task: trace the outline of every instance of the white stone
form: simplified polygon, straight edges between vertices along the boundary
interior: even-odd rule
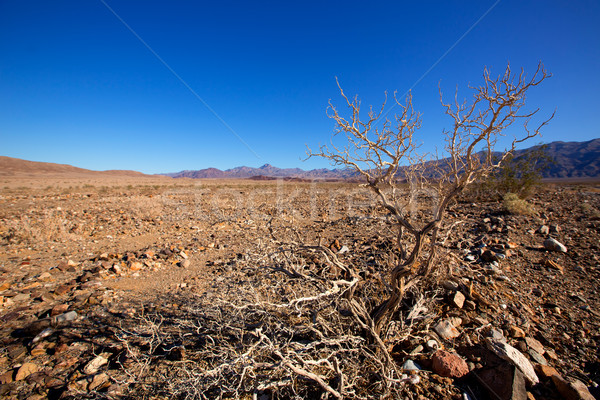
[[[514,365],[522,372],[527,380],[533,385],[534,385],[540,382],[531,363],[520,351],[505,342],[490,338],[486,338],[486,343],[488,348],[501,358],[512,363]]]

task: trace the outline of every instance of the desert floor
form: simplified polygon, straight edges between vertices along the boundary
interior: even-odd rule
[[[432,284],[413,292],[381,339],[394,365],[378,365],[384,357],[351,311],[340,308],[342,294],[332,282],[346,282],[329,255],[358,272],[364,308],[373,309],[386,295],[386,274],[391,267],[395,233],[389,219],[365,189],[349,183],[306,183],[275,181],[230,181],[46,176],[42,178],[0,178],[0,315],[2,338],[0,353],[0,395],[7,398],[331,398],[378,398],[386,394],[414,399],[493,398],[493,391],[512,390],[512,398],[559,399],[576,392],[579,381],[597,397],[600,380],[600,249],[600,184],[548,184],[529,200],[534,209],[532,216],[506,213],[501,201],[479,201],[467,196],[451,206]],[[524,378],[487,350],[485,337],[500,336],[534,366],[539,383],[517,383]],[[457,379],[433,364],[443,349],[463,359],[470,373]],[[547,250],[542,243],[550,236],[566,246],[567,253]],[[442,321],[458,334],[445,336],[438,327]],[[399,371],[394,380],[381,377],[382,371]],[[416,218],[427,212],[428,202],[414,211]],[[406,360],[420,365],[415,371]]]

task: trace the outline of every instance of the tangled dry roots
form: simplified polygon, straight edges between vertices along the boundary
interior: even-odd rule
[[[326,247],[295,244],[277,247],[237,261],[236,272],[225,277],[216,291],[181,300],[184,304],[178,313],[146,316],[130,329],[121,331],[121,339],[127,346],[129,365],[125,366],[141,394],[163,394],[183,399],[210,398],[291,398],[376,398],[403,396],[413,397],[408,389],[419,377],[403,375],[390,351],[394,344],[406,338],[428,322],[427,304],[433,297],[424,296],[413,287],[401,312],[380,335],[376,334],[370,313],[386,294],[385,281],[376,274],[365,275],[341,263],[333,252]],[[185,357],[173,357],[178,348],[185,348]],[[151,366],[158,358],[162,366]]]

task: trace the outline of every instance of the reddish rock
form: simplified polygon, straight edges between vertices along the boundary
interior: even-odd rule
[[[130,264],[130,269],[133,271],[138,271],[142,269],[143,268],[143,264],[141,262],[135,261]]]
[[[514,338],[523,338],[526,336],[524,330],[516,326],[511,326],[510,329],[510,336]]]
[[[31,363],[24,363],[17,371],[15,378],[15,381],[19,381],[24,379],[28,377],[30,375],[38,371],[39,367],[35,364]]]
[[[55,347],[54,352],[56,354],[58,354],[68,350],[69,348],[69,347],[66,343],[62,343]]]
[[[52,308],[50,315],[53,316],[59,315],[64,313],[68,311],[69,305],[67,304],[61,304]]]
[[[562,396],[566,400],[595,400],[594,396],[592,396],[587,387],[584,383],[576,379],[571,380],[567,381],[559,375],[557,374],[551,376],[552,380],[558,391]]]
[[[559,375],[559,374],[556,369],[550,366],[540,364],[536,364],[534,368],[536,373],[539,378],[548,379],[553,378],[551,377],[555,375]]]
[[[74,287],[73,285],[69,285],[65,284],[66,285],[61,285],[55,289],[54,294],[60,296],[61,296],[71,291]]]
[[[0,376],[0,384],[7,384],[13,382],[14,380],[15,371],[11,369],[5,372],[1,375]]]
[[[434,371],[441,376],[455,378],[460,378],[469,373],[467,362],[457,355],[443,350],[438,350],[433,357],[433,363],[432,367]]]

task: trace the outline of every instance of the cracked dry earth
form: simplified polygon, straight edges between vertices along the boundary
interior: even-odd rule
[[[370,197],[350,184],[224,181],[203,181],[194,185],[62,188],[5,188],[0,195],[0,397],[19,399],[64,398],[336,398],[378,398],[387,391],[369,361],[352,350],[367,343],[359,334],[344,335],[345,310],[331,310],[331,303],[301,302],[296,299],[324,292],[318,284],[303,284],[287,265],[301,266],[308,276],[338,276],[321,257],[298,246],[283,251],[289,243],[326,244],[343,264],[355,266],[364,282],[380,282],[388,262],[394,236],[382,211],[371,205]],[[392,385],[394,393],[412,399],[585,399],[600,395],[600,294],[597,289],[600,278],[600,185],[546,186],[529,201],[536,210],[532,216],[510,215],[499,202],[472,203],[468,198],[452,206],[439,262],[438,284],[420,293],[422,302],[411,300],[407,306],[422,305],[417,318],[400,313],[382,337],[401,375]],[[296,373],[286,359],[317,375],[336,393],[328,392],[314,378]],[[566,246],[566,252],[548,250],[543,243],[550,237]],[[506,345],[519,354],[518,361],[497,350]],[[384,292],[373,291],[373,306],[384,298]],[[336,297],[333,291],[318,301]]]

